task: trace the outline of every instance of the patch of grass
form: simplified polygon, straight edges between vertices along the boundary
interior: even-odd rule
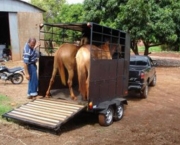
[[[149,52],[161,52],[162,50],[161,46],[153,46],[155,47],[150,47],[149,50]],[[139,46],[138,48],[139,52],[144,52],[145,48],[144,46]]]
[[[12,106],[10,104],[10,100],[7,96],[1,95],[0,96],[0,118],[1,118],[3,114],[11,110],[12,108]]]

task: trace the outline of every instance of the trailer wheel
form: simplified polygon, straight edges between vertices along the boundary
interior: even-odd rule
[[[114,111],[112,107],[109,107],[106,111],[106,113],[104,114],[99,114],[98,119],[99,117],[99,124],[102,126],[107,126],[111,125],[113,121],[113,117]]]
[[[147,83],[141,94],[141,97],[146,98],[147,98],[148,94],[148,83]]]
[[[114,116],[114,120],[117,121],[121,120],[123,116],[124,112],[124,108],[123,104],[121,104],[117,106],[115,110]]]

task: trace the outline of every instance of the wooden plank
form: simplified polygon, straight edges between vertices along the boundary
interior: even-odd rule
[[[48,113],[50,112],[44,112],[41,110],[42,111],[38,110],[35,110],[23,107],[24,108],[13,109],[17,111],[18,110],[23,110],[27,111],[27,113],[31,112],[35,113],[39,113],[42,114],[54,117],[64,118],[68,117],[65,115],[61,115],[53,113],[55,112]]]
[[[54,127],[58,124],[56,123],[54,123],[42,120],[38,119],[35,119],[31,117],[25,116],[20,115],[12,113],[13,112],[7,113],[8,118],[9,117],[13,117],[15,119],[19,118],[19,119],[23,121],[24,118],[24,121],[27,121],[25,122],[30,121],[31,123],[31,120],[34,124],[39,123],[45,125],[43,126],[48,125],[49,125],[53,127]]]
[[[69,104],[64,105],[56,104],[49,103],[45,102],[30,102],[30,104],[34,104],[42,106],[50,107],[51,105],[51,108],[56,108],[56,107],[60,108],[58,107],[65,108],[66,110],[70,109],[68,110],[76,110],[81,108],[83,107],[79,107],[69,106]]]
[[[77,107],[75,106],[71,106],[68,104],[61,104],[63,105],[59,104],[55,104],[46,102],[39,102],[41,101],[37,102],[36,101],[34,102],[28,102],[31,104],[37,104],[42,105],[40,104],[53,107],[60,107],[72,109],[78,109],[84,107],[82,106]]]
[[[32,110],[37,110],[37,111],[50,113],[58,115],[63,115],[68,116],[66,115],[70,115],[74,112],[70,113],[66,112],[59,110],[61,111],[56,111],[49,109],[49,110],[42,108],[37,107],[39,106],[34,106],[24,105],[19,108],[23,108],[21,107],[26,108]]]
[[[60,99],[38,99],[34,101],[50,102],[48,103],[59,104],[68,104],[68,105],[72,104],[74,106],[79,107],[83,107],[86,105],[79,104],[79,102],[72,101],[74,102]],[[83,102],[83,104],[87,104],[87,102]]]
[[[62,100],[57,102],[57,100],[55,101],[49,100],[40,99],[33,101],[23,105],[3,115],[5,117],[7,117],[22,121],[27,123],[43,127],[48,128],[55,129],[60,128],[61,124],[64,123],[74,116],[77,113],[81,110],[85,108],[86,106],[73,103],[68,103],[68,101],[62,101]]]
[[[53,116],[52,114],[48,114],[48,115],[45,113],[38,112],[31,110],[32,111],[26,110],[23,108],[18,108],[20,109],[15,109],[15,111],[28,114],[31,115],[33,115],[46,118],[51,119],[63,121],[64,120],[68,117],[66,116],[62,116],[64,117],[60,116]]]
[[[44,109],[49,110],[60,112],[62,112],[72,114],[73,112],[74,111],[69,111],[57,109],[44,107],[43,106],[39,106],[32,104],[25,104],[29,106],[34,106],[35,107]]]
[[[34,118],[34,119],[38,119],[51,122],[55,123],[59,123],[59,120],[51,119],[46,118],[33,115],[20,112],[14,110],[12,111],[11,112],[11,113],[20,115]]]
[[[27,105],[30,106],[30,105],[33,106],[31,105],[39,107],[40,105],[40,107],[44,107],[48,109],[49,108],[51,108],[51,110],[57,109],[55,110],[61,110],[69,112],[75,112],[73,111],[78,110],[80,109],[75,109],[65,108],[61,106],[57,107],[59,106],[55,106],[49,105],[40,104],[39,104],[32,103]]]

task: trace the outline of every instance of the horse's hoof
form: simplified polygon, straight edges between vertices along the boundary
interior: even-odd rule
[[[73,97],[75,98],[72,100],[77,101],[77,97]]]
[[[48,99],[51,97],[48,95],[46,95],[45,98]]]
[[[74,96],[71,96],[71,99],[74,100]]]
[[[86,98],[82,98],[82,101],[87,101],[87,99]]]

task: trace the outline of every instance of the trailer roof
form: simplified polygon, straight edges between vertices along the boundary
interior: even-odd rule
[[[45,23],[44,25],[52,27],[56,27],[61,28],[74,30],[79,31],[83,31],[85,27],[86,28],[88,25],[89,24],[91,23],[66,23],[52,24]]]

